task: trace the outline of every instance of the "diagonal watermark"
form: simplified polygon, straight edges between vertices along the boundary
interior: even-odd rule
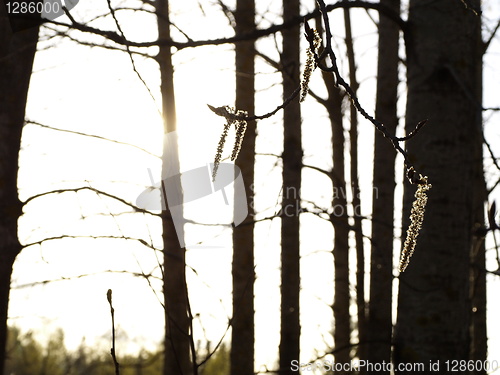
[[[181,247],[192,246],[197,246],[200,241],[188,242],[184,237],[184,225],[189,221],[184,217],[183,207],[187,205],[194,206],[197,212],[204,213],[218,217],[224,213],[232,216],[232,224],[220,224],[237,226],[243,222],[248,214],[247,199],[241,171],[237,166],[231,163],[220,163],[216,178],[212,181],[212,174],[214,167],[214,163],[207,163],[197,168],[181,172],[177,161],[177,135],[174,131],[165,135],[163,178],[161,182],[155,182],[151,169],[147,169],[151,185],[137,197],[136,205],[141,208],[154,211],[165,210],[167,201]],[[226,190],[232,188],[234,192],[233,200],[229,200]],[[222,194],[222,200],[207,198]]]

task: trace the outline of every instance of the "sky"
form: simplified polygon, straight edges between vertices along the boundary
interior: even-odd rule
[[[19,238],[26,247],[16,261],[8,323],[36,332],[41,339],[59,327],[65,330],[67,347],[76,348],[84,337],[86,343],[108,350],[110,331],[109,306],[105,297],[107,289],[112,289],[118,329],[118,351],[132,352],[144,347],[151,349],[162,341],[163,317],[159,264],[161,253],[132,240],[127,241],[118,237],[142,238],[158,249],[162,246],[160,221],[156,216],[134,213],[126,206],[88,189],[74,192],[48,194],[28,202],[19,223]],[[36,56],[27,107],[27,124],[24,129],[20,156],[19,193],[21,200],[54,190],[88,187],[114,194],[132,202],[152,184],[150,173],[157,182],[160,173],[163,130],[160,114],[159,73],[155,62],[135,56],[136,66],[147,88],[133,71],[128,54],[96,48],[78,46],[66,39],[44,37]],[[215,107],[234,103],[234,54],[230,45],[181,50],[173,54],[182,171],[212,163],[224,123],[207,108],[208,103]],[[186,236],[203,240],[203,246],[187,249],[188,279],[195,320],[195,337],[216,342],[225,334],[231,311],[231,233],[228,228],[186,225]],[[330,251],[333,235],[330,223],[306,213],[301,218],[302,291],[301,295],[302,361],[307,362],[333,343],[328,333],[331,329],[332,273],[333,264]],[[256,225],[256,369],[271,367],[276,359],[279,340],[279,239],[280,221],[276,219],[262,221]],[[280,162],[278,156],[282,150],[281,112],[258,124],[256,180],[254,190],[259,220],[276,213],[280,198]],[[233,35],[227,20],[218,7],[190,1],[172,1],[172,21],[194,40]],[[372,22],[365,12],[356,10],[353,14],[361,102],[372,114],[375,79],[376,37]],[[326,169],[332,166],[329,121],[315,100],[308,96],[302,108],[304,125],[304,163]],[[257,58],[257,113],[266,113],[281,103],[280,74]],[[156,35],[156,25],[151,15],[123,11],[117,13],[127,37],[136,40],[153,40]],[[325,177],[305,167],[300,198],[326,207],[330,205],[332,191]],[[485,61],[485,106],[499,106],[498,95],[494,95],[499,79],[499,44],[495,40]],[[90,19],[107,11],[106,1],[94,0],[80,3],[71,11],[76,19]],[[370,166],[373,133],[372,124],[360,121],[361,165]],[[331,19],[341,70],[347,72],[342,42],[344,22],[338,11]],[[280,1],[258,3],[261,28],[279,20]],[[213,219],[208,208],[193,201],[185,206],[188,218],[201,222]],[[497,115],[487,111],[485,131],[493,146],[498,144]],[[256,44],[259,50],[269,52],[271,58],[278,59],[273,38],[267,38]],[[494,338],[497,327],[490,323],[490,354],[500,358],[499,344]],[[499,281],[491,276],[489,315],[499,313],[493,292]],[[493,1],[484,1],[485,17],[499,16],[500,8]],[[371,168],[361,168],[360,173],[361,188],[371,185]],[[113,139],[119,143],[47,128],[33,123]],[[216,193],[204,202],[226,208],[222,194]],[[369,214],[371,189],[364,189],[362,213]],[[318,74],[312,78],[311,86],[319,95],[324,94]],[[114,30],[113,21],[98,18],[93,25]],[[75,37],[94,43],[102,43],[102,38],[74,33]],[[122,271],[155,275],[149,282]],[[487,161],[487,175],[493,182],[498,176]],[[230,206],[219,218],[230,221]],[[404,108],[404,85],[401,85],[401,114]],[[63,235],[80,237],[39,241]],[[400,174],[395,196],[402,193]],[[117,6],[139,3],[121,1],[112,3]],[[52,31],[44,29],[41,35],[53,35]],[[182,40],[180,33],[172,32],[175,39]],[[155,48],[142,51],[154,55]],[[62,280],[42,284],[43,280]]]

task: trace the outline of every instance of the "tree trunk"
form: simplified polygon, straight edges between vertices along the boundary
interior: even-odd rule
[[[322,101],[329,116],[332,134],[332,155],[333,167],[330,174],[332,185],[332,212],[329,217],[334,230],[333,256],[334,262],[334,299],[332,307],[334,320],[334,327],[333,331],[334,345],[333,351],[335,358],[335,363],[349,363],[351,347],[350,339],[351,333],[351,319],[349,310],[350,304],[349,275],[349,226],[347,212],[347,189],[345,179],[345,143],[342,106],[344,95],[336,85],[333,73],[322,71],[322,77],[328,93],[326,100]],[[323,34],[322,20],[318,18],[315,23],[319,34]],[[346,44],[351,43],[346,49],[352,48],[352,41],[346,36]],[[349,16],[346,18],[346,31],[350,29]],[[352,122],[356,122],[355,117],[351,117]],[[347,371],[339,371],[341,375]]]
[[[365,258],[364,253],[363,233],[362,224],[360,193],[358,173],[358,112],[351,102],[350,109],[350,128],[349,132],[350,140],[350,173],[352,189],[352,204],[353,210],[356,253],[357,264],[356,267],[356,294],[357,316],[358,345],[357,350],[357,357],[364,360],[366,349],[366,306],[364,284],[364,279],[365,269],[364,262]],[[344,11],[344,18],[346,33],[346,48],[349,67],[349,81],[354,94],[357,95],[358,84],[356,76],[356,66],[352,33],[350,11],[347,7]],[[362,375],[364,369],[360,369]]]
[[[347,202],[346,195],[344,145],[345,141],[342,117],[342,96],[337,88],[332,89],[334,97],[330,98],[337,113],[330,113],[330,117],[332,132],[333,164],[332,174],[333,190],[332,211],[330,219],[334,229],[333,255],[334,261],[334,300],[333,305],[334,325],[335,363],[350,363],[350,336],[351,330],[349,277],[349,226],[347,212]],[[339,374],[347,374],[348,371],[338,371]]]
[[[254,226],[253,203],[254,193],[252,189],[254,178],[256,121],[248,121],[242,147],[236,164],[241,170],[245,188],[249,215],[243,223],[233,229],[233,260],[232,264],[233,300],[233,308],[231,346],[230,358],[232,375],[254,375],[254,249]],[[254,66],[255,50],[253,41],[237,43],[235,47],[236,85],[236,109],[244,110],[253,115],[255,108],[255,73]],[[247,33],[255,29],[255,5],[254,0],[238,0],[235,14],[236,28],[236,34]]]
[[[392,314],[392,302],[394,219],[395,159],[396,151],[380,132],[375,129],[373,176],[372,213],[372,240],[370,278],[370,297],[368,323],[368,360],[373,363],[391,362]],[[379,42],[376,107],[375,114],[376,118],[382,122],[390,133],[394,135],[398,124],[397,109],[398,70],[399,26],[381,14],[378,27],[379,35]],[[399,14],[400,10],[400,0],[381,0],[381,3]],[[390,374],[387,370],[376,373]]]
[[[290,366],[292,360],[298,360],[300,351],[300,320],[299,307],[300,285],[300,244],[299,240],[300,224],[300,194],[302,158],[303,154],[301,142],[301,114],[299,100],[293,100],[283,111],[284,130],[283,169],[282,207],[281,218],[282,223],[281,232],[281,331],[279,350],[279,358],[280,374],[292,374]],[[283,52],[281,57],[283,82],[283,95],[284,99],[288,98],[298,86],[300,81],[300,30],[298,25],[282,32],[283,38]],[[290,0],[283,3],[283,16],[285,22],[300,16],[300,0]]]
[[[333,336],[334,340],[335,363],[350,363],[350,345],[351,323],[350,315],[349,250],[349,227],[347,211],[347,191],[345,179],[345,142],[342,106],[343,96],[338,88],[334,87],[331,74],[324,75],[324,80],[328,87],[329,116],[331,121],[333,158],[332,181],[333,193],[332,206],[333,210],[329,217],[334,229],[333,255],[334,261],[334,300],[333,304],[334,328]],[[342,375],[349,371],[337,371]]]
[[[5,354],[7,335],[7,322],[11,275],[14,261],[22,248],[17,235],[17,223],[22,211],[22,204],[18,198],[17,183],[17,178],[19,166],[18,161],[22,130],[24,123],[26,101],[38,37],[38,26],[13,33],[5,12],[5,7],[0,6],[0,86],[2,90],[0,97],[0,237],[0,374],[4,372]]]
[[[168,207],[167,200],[163,197],[166,208],[162,213],[163,238],[164,252],[163,286],[165,306],[165,336],[164,347],[165,351],[163,375],[178,374],[195,374],[197,370],[196,364],[192,365],[191,356],[196,353],[190,351],[190,346],[192,342],[191,319],[189,315],[189,305],[186,278],[185,250],[180,243],[183,235],[181,227],[177,234],[174,219],[183,213],[180,205],[176,207],[175,215],[172,214],[172,209]],[[175,134],[176,128],[176,115],[173,70],[171,48],[167,46],[160,46],[157,60],[160,66],[161,80],[162,110],[164,121],[164,129],[165,137],[163,153],[162,179],[164,183],[168,177],[177,176],[180,172],[177,139]],[[158,0],[156,7],[159,14],[158,22],[159,40],[170,40],[169,0]],[[182,199],[182,190],[179,182],[177,187],[178,200]]]
[[[483,195],[482,148],[480,95],[481,79],[481,20],[459,2],[444,0],[429,2],[414,0],[410,2],[407,56],[408,80],[407,133],[422,119],[429,118],[429,122],[425,129],[407,143],[408,152],[418,170],[427,175],[433,187],[430,191],[423,225],[412,260],[404,274],[400,275],[398,313],[395,341],[395,363],[421,362],[427,365],[440,361],[440,373],[447,373],[446,361],[469,359],[470,343],[471,304],[469,299],[470,281],[470,256],[474,241],[474,225],[483,223],[480,216]],[[405,186],[404,215],[406,229],[415,187]],[[480,1],[471,1],[478,9]]]

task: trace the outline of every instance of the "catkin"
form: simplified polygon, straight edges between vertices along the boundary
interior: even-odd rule
[[[223,148],[228,134],[229,129],[233,124],[236,129],[236,135],[231,157],[232,161],[236,160],[241,148],[245,131],[247,127],[247,123],[245,119],[248,115],[247,111],[237,110],[237,112],[234,108],[227,106],[216,108],[209,106],[212,111],[218,115],[223,117],[227,120],[219,141],[214,161],[214,167],[212,173],[212,180],[215,181],[216,176],[222,157]]]
[[[312,73],[316,67],[314,57],[314,53],[311,48],[307,48],[306,52],[307,56],[306,62],[305,64],[301,82],[300,84],[301,88],[299,101],[303,102],[309,90],[309,84]],[[321,43],[321,38],[316,30],[314,29],[314,47],[317,51]]]
[[[410,225],[408,229],[401,256],[399,268],[399,272],[404,272],[407,267],[414,252],[418,236],[423,224],[425,209],[428,198],[426,192],[433,186],[427,183],[427,177],[420,176],[420,183],[415,194],[415,200],[413,203],[410,216]]]

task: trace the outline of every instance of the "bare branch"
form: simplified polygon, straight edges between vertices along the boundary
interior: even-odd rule
[[[483,43],[483,54],[485,54],[491,43],[495,37],[498,30],[499,30],[500,26],[500,20],[499,20],[496,25],[487,41]]]
[[[414,130],[410,132],[407,136],[403,137],[395,137],[397,141],[405,141],[413,137],[419,132],[421,128],[423,128],[428,121],[428,119],[425,119],[419,122],[418,122]]]
[[[497,159],[494,154],[493,151],[493,150],[490,144],[486,139],[484,136],[484,131],[482,134],[483,139],[483,143],[485,144],[490,155],[493,163],[495,165],[496,169],[500,171],[500,166],[498,163]]]
[[[407,171],[407,177],[411,183],[425,184],[425,179],[420,177],[416,172],[410,160],[406,151],[401,147],[400,142],[412,138],[422,128],[426,121],[418,123],[416,127],[407,137],[399,138],[391,134],[383,124],[372,116],[367,113],[360,103],[354,91],[341,75],[336,62],[336,56],[332,48],[331,42],[333,37],[331,31],[328,15],[328,9],[323,0],[317,0],[325,28],[326,36],[326,46],[320,55],[317,54],[314,45],[314,40],[311,35],[306,33],[306,37],[309,43],[310,47],[314,54],[316,63],[319,68],[324,71],[333,72],[336,80],[336,85],[343,87],[349,96],[353,105],[359,113],[374,125],[384,136],[390,140],[394,148],[403,156]],[[323,62],[327,56],[330,58],[332,66],[328,67]],[[410,177],[410,172],[412,172]]]
[[[161,277],[155,276],[151,273],[148,274],[136,272],[133,272],[125,270],[118,271],[114,270],[107,270],[98,272],[73,276],[63,277],[57,279],[45,280],[28,283],[16,285],[17,284],[13,284],[11,288],[14,289],[21,289],[34,287],[40,285],[44,285],[56,282],[69,281],[86,277],[90,277],[103,274],[108,273],[129,274],[135,277],[154,278],[152,279],[162,280]]]
[[[99,235],[100,236],[84,235],[61,235],[59,236],[48,237],[41,240],[25,244],[22,246],[27,247],[36,245],[40,245],[47,241],[59,240],[64,239],[120,239],[130,241],[136,241],[145,246],[153,250],[157,250],[154,246],[146,242],[145,240],[137,238],[125,236]]]
[[[483,13],[473,5],[471,4],[470,0],[461,0],[465,8],[470,10],[477,16],[479,16]]]
[[[126,46],[125,44],[126,48],[128,54],[134,71],[137,75],[140,81],[141,81],[148,92],[153,101],[153,103],[156,103],[156,101],[153,94],[151,90],[137,69],[133,56],[131,52],[130,47],[127,43]],[[121,36],[125,41],[126,39],[124,33],[118,20],[116,16],[115,11],[111,5],[111,0],[107,0],[108,7],[117,27],[118,30]],[[159,110],[158,108],[158,112],[160,112]]]
[[[71,130],[58,128],[47,125],[34,121],[28,119],[24,122],[27,124],[35,125],[44,128],[56,131],[65,132],[73,134],[78,135],[89,137],[102,140],[119,144],[135,148],[152,156],[160,159],[161,157],[155,154],[154,154],[147,150],[138,146],[132,144],[111,139],[93,134],[89,134]]]
[[[206,45],[215,45],[230,44],[242,41],[255,40],[294,26],[319,15],[319,11],[315,10],[303,16],[295,18],[283,23],[271,26],[265,29],[257,29],[251,32],[231,37],[208,40],[202,40],[182,42],[171,40],[160,40],[140,42],[127,40],[124,36],[113,31],[100,29],[77,22],[70,14],[69,16],[71,24],[53,20],[47,20],[47,22],[70,29],[78,30],[82,32],[89,33],[102,36],[118,44],[133,47],[169,46],[181,49]],[[406,22],[396,13],[382,4],[359,0],[352,1],[339,1],[324,8],[328,12],[336,9],[345,8],[356,8],[373,9],[392,20],[405,32],[407,28]]]
[[[59,194],[69,192],[77,192],[83,190],[89,190],[101,195],[111,198],[120,202],[127,206],[132,208],[134,211],[143,213],[148,214],[154,216],[160,216],[160,215],[139,207],[121,198],[114,195],[89,186],[82,186],[84,187],[70,188],[58,189],[38,194],[30,197],[23,202],[23,205],[25,205],[37,198],[53,194]]]
[[[53,38],[57,37],[66,38],[80,45],[89,47],[94,48],[94,47],[106,49],[114,51],[127,52],[127,50],[119,45],[115,45],[103,44],[85,41],[74,37],[68,33],[46,25],[42,25],[47,29],[55,33],[47,38],[46,41]],[[156,56],[151,55],[143,52],[137,51],[131,51],[132,54],[146,58],[156,60]],[[46,50],[54,47],[54,45],[50,45],[37,50]]]

